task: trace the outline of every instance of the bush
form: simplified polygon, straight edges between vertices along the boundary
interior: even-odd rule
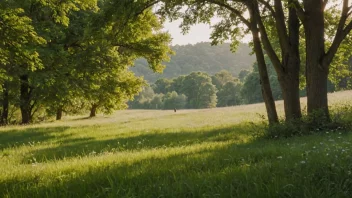
[[[301,119],[291,120],[287,121],[283,120],[280,120],[279,123],[271,125],[264,121],[259,124],[251,123],[255,131],[251,134],[255,138],[262,138],[262,137],[271,139],[284,138],[322,133],[339,132],[347,132],[348,130],[352,130],[352,106],[348,105],[343,105],[339,106],[335,106],[330,112],[331,113],[330,118],[327,118],[322,111],[317,111],[310,115],[304,113]],[[260,116],[264,119],[264,116]]]

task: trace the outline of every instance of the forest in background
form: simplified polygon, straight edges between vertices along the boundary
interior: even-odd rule
[[[209,53],[212,55],[203,60],[203,65],[190,65],[195,70],[185,75],[181,75],[171,78],[160,78],[153,83],[147,85],[133,100],[128,103],[130,109],[195,109],[221,107],[234,106],[238,105],[259,103],[263,101],[257,62],[253,63],[249,68],[240,70],[237,75],[227,70],[223,69],[215,73],[206,69],[205,65],[211,65],[207,60],[212,60],[216,58],[217,47],[214,47],[214,51]],[[278,77],[270,60],[266,55],[265,59],[268,70],[268,74],[274,100],[282,100],[283,98],[278,79]],[[351,89],[352,79],[347,76],[336,81],[333,81],[334,77],[332,73],[327,83],[328,92]],[[301,97],[307,96],[306,89],[302,84],[300,92]],[[348,65],[350,72],[352,72],[352,57],[344,64]],[[178,58],[187,61],[187,56],[180,55]],[[238,63],[243,61],[243,59],[234,60],[234,63]],[[171,59],[170,65],[176,65]],[[188,45],[184,48],[192,48]],[[182,69],[180,73],[186,73]]]
[[[255,56],[251,55],[252,50],[247,44],[243,43],[239,44],[239,45],[235,52],[231,52],[231,47],[229,43],[225,43],[213,46],[208,42],[203,42],[192,45],[175,45],[170,48],[176,53],[171,58],[170,62],[165,63],[166,67],[162,74],[153,72],[149,67],[147,62],[143,59],[138,59],[135,63],[134,67],[130,68],[137,76],[143,76],[149,83],[153,83],[160,78],[174,78],[183,75],[187,75],[195,71],[200,71],[212,75],[222,70],[226,70],[237,77],[241,70],[250,70],[255,60]]]

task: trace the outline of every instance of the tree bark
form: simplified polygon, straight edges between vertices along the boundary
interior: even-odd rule
[[[271,43],[265,26],[260,15],[259,7],[257,2],[254,0],[248,4],[249,9],[254,9],[253,15],[258,23],[259,30],[261,34],[261,41],[276,71],[282,92],[284,101],[284,105],[286,121],[299,118],[301,117],[301,112],[299,92],[299,75],[300,67],[299,44],[299,20],[295,8],[289,8],[288,31],[285,22],[285,17],[281,0],[275,0],[275,10],[272,11],[273,17],[275,18],[276,28],[278,34],[282,57],[281,62]]]
[[[61,120],[62,119],[63,109],[61,106],[57,109],[56,116],[56,120]]]
[[[260,77],[262,93],[263,99],[266,107],[268,119],[270,125],[277,123],[278,123],[278,117],[276,109],[275,102],[273,97],[269,79],[266,65],[264,55],[262,48],[261,43],[259,36],[259,30],[257,26],[257,22],[254,16],[254,9],[252,9],[251,5],[248,5],[251,17],[250,18],[250,27],[253,39],[254,51],[255,52],[258,65],[258,69]]]
[[[20,83],[20,107],[22,118],[22,124],[27,124],[31,122],[31,103],[30,105],[31,92],[29,84],[29,79],[28,75],[21,75],[20,78],[21,82]]]
[[[94,104],[93,104],[90,111],[90,117],[95,117],[96,115],[98,105]]]
[[[284,106],[286,121],[293,119],[297,119],[301,118],[302,114],[301,113],[300,96],[299,91],[300,93],[299,84],[300,67],[301,59],[300,61],[299,42],[299,29],[300,25],[298,17],[295,8],[289,7],[288,31],[289,29],[288,38],[289,43],[287,51],[286,49],[283,58],[283,66],[284,70],[281,76],[278,74],[280,84],[283,95],[284,102]]]
[[[330,119],[328,105],[327,89],[328,71],[328,65],[324,64],[323,61],[325,54],[324,22],[324,17],[323,2],[320,0],[304,0],[304,5],[306,16],[304,23],[306,39],[306,69],[307,91],[307,98],[308,114],[312,114],[317,111],[322,111],[328,120]]]
[[[1,125],[5,125],[8,124],[9,107],[9,87],[8,82],[5,82],[3,86],[4,90],[3,89],[3,93],[2,110],[3,108],[1,115],[0,123]]]

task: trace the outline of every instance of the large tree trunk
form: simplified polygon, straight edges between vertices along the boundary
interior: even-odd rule
[[[31,93],[29,84],[29,80],[28,75],[24,75],[20,76],[20,78],[21,82],[20,83],[20,107],[22,118],[22,124],[27,124],[31,122],[31,109],[30,98]]]
[[[56,120],[61,120],[62,119],[63,109],[61,106],[57,109],[56,116]]]
[[[278,74],[284,101],[284,106],[286,121],[293,119],[298,119],[302,117],[301,110],[299,88],[300,63],[299,40],[299,28],[300,24],[295,8],[289,7],[289,18],[288,22],[289,28],[289,33],[288,37],[289,41],[289,48],[287,52],[284,56],[283,65],[284,70],[283,75]]]
[[[8,82],[5,82],[3,86],[3,95],[2,106],[3,110],[1,114],[0,124],[3,125],[9,124],[8,123],[9,107],[9,87]]]
[[[276,109],[275,102],[273,97],[269,79],[266,65],[264,55],[262,48],[261,43],[259,36],[259,29],[258,29],[256,20],[254,16],[254,10],[250,8],[251,22],[250,27],[252,34],[253,38],[254,52],[255,52],[258,65],[258,69],[260,77],[262,93],[263,99],[266,107],[269,124],[273,124],[278,123],[278,117]]]
[[[301,118],[301,107],[300,103],[299,86],[299,81],[295,76],[285,75],[285,77],[281,78],[279,81],[282,92],[282,94],[284,102],[284,109],[286,121],[292,120],[293,119],[297,119]]]
[[[98,105],[93,104],[90,111],[90,117],[95,117],[96,115]]]
[[[255,0],[251,1],[248,1],[247,5],[249,10],[254,13],[250,15],[252,19],[254,17],[258,25],[261,35],[261,42],[276,71],[282,92],[284,101],[284,105],[286,120],[296,119],[301,117],[301,113],[299,91],[299,74],[300,68],[299,45],[299,20],[295,8],[289,8],[288,30],[287,30],[284,12],[281,0],[274,0],[276,14],[274,15],[275,19],[276,29],[278,34],[282,57],[282,60],[280,60],[270,41],[266,27],[263,22],[260,13],[258,2]]]
[[[306,12],[306,18],[304,24],[305,28],[306,40],[306,70],[308,109],[308,114],[311,114],[317,111],[322,111],[325,115],[328,120],[329,118],[328,102],[327,93],[328,67],[328,65],[323,64],[323,60],[325,53],[324,25],[324,17],[323,2],[320,0],[304,0],[304,5]]]

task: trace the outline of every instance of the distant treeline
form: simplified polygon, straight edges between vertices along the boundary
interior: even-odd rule
[[[191,45],[192,44],[180,46],[181,45],[172,46],[171,49],[176,53],[171,58],[170,62],[165,63],[166,67],[162,74],[154,73],[149,67],[147,62],[143,59],[139,59],[135,62],[135,66],[130,69],[138,76],[143,76],[150,83],[154,83],[157,79],[164,78],[170,79],[175,78],[181,75],[187,75],[194,71],[200,71],[212,75],[222,70],[226,70],[235,76],[238,76],[241,70],[250,70],[252,65],[255,61],[255,56],[250,55],[252,49],[246,44],[240,43],[235,53],[231,53],[231,48],[229,43],[220,44],[216,46],[211,46],[210,42],[204,42]]]
[[[232,106],[244,104],[249,104],[263,102],[257,65],[255,63],[251,70],[244,70],[240,71],[238,76],[233,76],[228,70],[223,70],[213,75],[210,75],[204,72],[193,72],[188,75],[182,75],[172,79],[162,78],[159,79],[153,84],[144,88],[144,90],[137,95],[134,100],[129,102],[129,108],[134,109],[194,109],[220,107]],[[270,61],[267,58],[268,71],[274,98],[276,100],[282,99],[282,95],[276,73]],[[341,89],[347,89],[351,79],[349,78],[345,78],[334,84],[328,81],[328,88],[329,92]],[[306,90],[302,89],[300,93],[301,97],[306,96]]]

